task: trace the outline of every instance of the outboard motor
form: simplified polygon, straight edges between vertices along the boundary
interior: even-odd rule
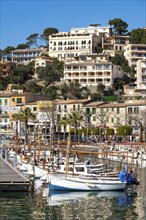
[[[119,177],[121,181],[121,182],[125,182],[125,180],[127,184],[134,184],[138,185],[139,183],[139,182],[135,176],[132,170],[129,174],[127,168],[129,167],[124,167],[127,169],[122,171],[121,171],[119,175]]]

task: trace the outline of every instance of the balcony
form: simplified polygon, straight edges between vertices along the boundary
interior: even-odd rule
[[[19,103],[15,102],[15,105],[18,106],[23,106],[25,104],[23,103]]]
[[[85,79],[81,79],[80,82],[83,83],[87,83],[87,80]]]
[[[92,73],[88,74],[88,77],[95,77],[95,73],[90,74]]]
[[[145,77],[146,73],[146,70],[142,70],[142,77],[144,75]]]
[[[81,72],[80,77],[87,77],[87,73],[82,73]]]
[[[145,84],[146,84],[146,79],[142,79],[142,83]]]

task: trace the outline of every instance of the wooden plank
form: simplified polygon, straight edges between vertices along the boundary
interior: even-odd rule
[[[28,179],[24,176],[16,169],[12,166],[5,160],[4,161],[1,157],[0,160],[0,182],[15,182],[24,183],[24,182],[28,183],[29,181],[29,179]]]

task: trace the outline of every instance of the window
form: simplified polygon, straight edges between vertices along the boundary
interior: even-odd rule
[[[59,111],[61,111],[61,105],[58,106]]]
[[[12,98],[12,102],[15,102],[15,98]]]
[[[6,119],[4,119],[4,121],[6,124],[8,120]]]
[[[128,124],[131,125],[132,125],[132,119],[129,119]]]
[[[105,64],[104,63],[103,68],[107,69],[111,68],[111,65],[109,64]]]
[[[96,108],[92,108],[92,114],[96,114]]]
[[[67,105],[64,105],[64,111],[67,111]]]
[[[17,103],[22,103],[22,98],[17,98]]]
[[[93,116],[93,121],[96,121],[96,116]]]
[[[120,112],[119,108],[117,108],[117,114],[121,113]]]
[[[139,114],[139,107],[135,107],[134,110],[134,114]]]
[[[120,118],[117,118],[117,125],[120,121]]]
[[[73,106],[73,110],[75,111],[76,110],[76,106],[74,104]]]
[[[6,98],[5,100],[5,105],[9,104],[8,103],[8,100]]]
[[[2,99],[0,99],[0,105],[2,105]]]
[[[57,114],[57,120],[60,121],[61,119],[61,115],[59,114]]]
[[[78,105],[78,110],[80,110],[80,105]]]
[[[132,114],[132,108],[128,108],[128,114]]]
[[[37,107],[33,107],[33,111],[37,111]]]
[[[114,118],[113,119],[112,117],[111,122],[114,123]]]
[[[97,63],[96,68],[101,69],[102,67],[102,65],[101,64],[98,64]]]
[[[86,114],[90,114],[90,108],[86,108]]]

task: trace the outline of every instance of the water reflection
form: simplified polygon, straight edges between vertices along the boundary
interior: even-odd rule
[[[0,194],[1,200],[1,220],[12,219],[26,219],[24,220],[31,219],[50,219],[57,220],[64,219],[66,220],[73,219],[118,219],[115,217],[120,216],[121,220],[124,213],[130,212],[128,209],[133,210],[133,204],[136,197],[131,195],[126,192],[66,192],[58,193],[54,192],[50,192],[46,189],[42,189],[32,196],[25,193],[4,193]]]
[[[25,193],[0,193],[0,220],[34,220],[38,219],[47,220],[82,220],[86,219],[91,220],[96,220],[94,219],[103,220],[105,219],[110,220],[123,220],[127,219],[138,220],[146,220],[146,170],[142,169],[139,174],[141,182],[141,184],[131,191],[121,192],[69,192],[61,192],[61,193],[50,191],[46,188],[38,189],[33,195]]]
[[[120,205],[124,205],[128,199],[128,197],[129,197],[127,193],[123,191],[123,192],[118,191],[112,192],[113,191],[99,192],[78,192],[54,191],[50,190],[48,194],[47,200],[47,204],[50,206],[57,205],[63,205],[65,202],[66,204],[73,203],[77,203],[82,202],[86,200],[90,200],[91,202],[92,198],[94,201],[95,199],[98,200],[98,198],[110,198],[108,199],[118,198],[117,200]]]

